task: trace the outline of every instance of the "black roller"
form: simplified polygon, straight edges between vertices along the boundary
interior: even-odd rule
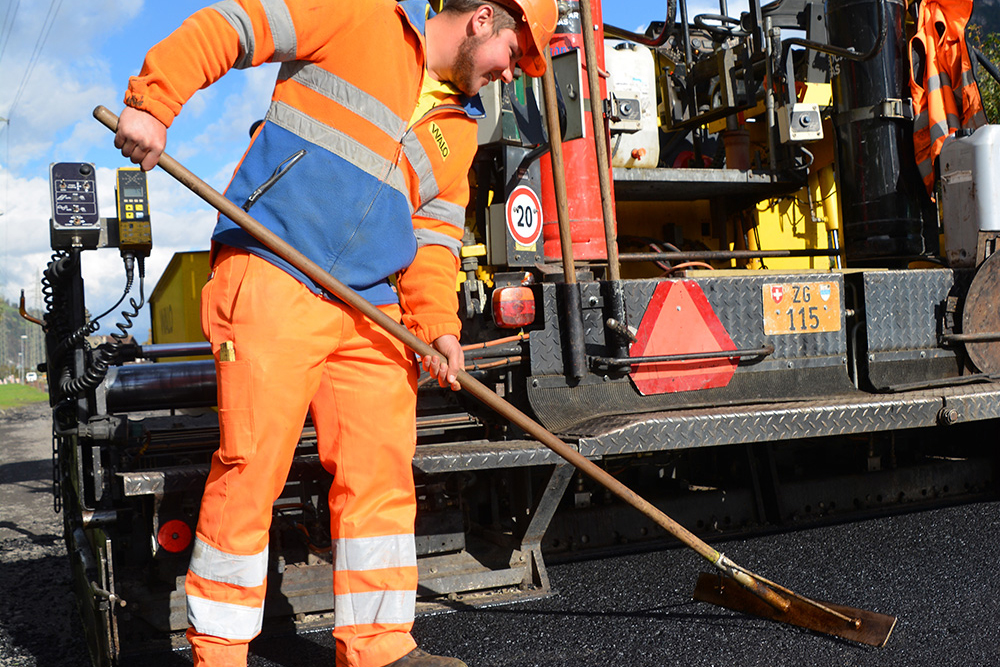
[[[118,367],[109,372],[104,384],[107,394],[107,407],[109,412],[116,413],[135,411],[216,406],[216,376],[213,360],[148,364],[131,364]]]

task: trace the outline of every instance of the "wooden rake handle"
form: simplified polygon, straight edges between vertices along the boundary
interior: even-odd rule
[[[325,289],[373,321],[420,356],[440,356],[437,351],[287,243],[167,154],[163,152],[157,165],[195,194],[238,225],[253,237]],[[463,370],[458,372],[457,379],[463,389],[500,415],[515,424],[568,462],[635,508],[694,551],[717,567],[725,565],[721,554],[632,490]],[[745,577],[747,588],[780,611],[788,608],[788,601],[749,577]],[[94,108],[93,116],[113,132],[117,131],[118,117],[104,106]]]

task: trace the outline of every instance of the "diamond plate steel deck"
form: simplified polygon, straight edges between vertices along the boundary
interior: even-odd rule
[[[541,311],[544,328],[531,331],[530,348],[531,373],[535,375],[557,375],[563,373],[563,348],[561,332],[559,308],[555,284],[544,284],[542,288]],[[593,354],[595,349],[603,349],[606,343],[602,309],[603,301],[600,291],[600,282],[580,282],[585,342],[589,353]]]
[[[475,442],[422,445],[418,447],[414,460],[414,467],[425,473],[443,473],[464,470],[472,470],[549,465],[562,461],[561,457],[538,442],[527,440],[492,442],[483,441]]]
[[[949,298],[963,298],[966,289],[965,278],[949,269],[926,270],[868,271],[863,276],[864,325],[868,353],[859,359],[863,374],[874,388],[883,388],[925,380],[958,376],[962,365],[954,349],[941,349],[938,336],[947,332],[949,324],[948,306]]]
[[[542,423],[556,432],[574,432],[577,424],[605,416],[718,405],[824,397],[852,390],[847,368],[848,339],[845,307],[847,296],[842,273],[777,274],[755,275],[748,273],[700,276],[690,279],[700,287],[737,348],[755,348],[773,344],[773,354],[741,359],[731,382],[724,388],[641,396],[630,381],[612,376],[589,375],[577,383],[569,383],[562,375],[562,350],[554,285],[544,285],[543,314],[544,328],[531,332],[530,348],[531,370],[527,393],[532,410]],[[836,287],[842,298],[836,331],[779,335],[764,335],[765,285],[823,281]],[[604,326],[597,314],[602,304],[598,283],[582,283],[588,354],[607,353],[603,347]],[[625,280],[623,286],[629,326],[638,327],[661,280]]]
[[[540,443],[530,440],[461,442],[441,444],[419,445],[413,459],[414,468],[425,473],[444,473],[462,470],[475,470],[522,467],[555,464],[563,459]],[[208,465],[192,465],[188,466],[175,466],[153,470],[124,472],[117,475],[122,481],[125,496],[154,495],[181,492],[200,492],[208,473]],[[313,478],[325,474],[316,455],[301,455],[296,457],[289,475],[289,480]]]
[[[585,456],[596,457],[630,453],[817,437],[936,426],[943,408],[954,409],[956,422],[1000,418],[1000,384],[989,384],[892,395],[860,395],[847,399],[667,412],[627,417],[611,417],[592,420],[574,429],[572,434],[579,437],[579,449]]]
[[[937,349],[941,323],[943,319],[945,303],[955,284],[954,274],[948,269],[917,271],[908,270],[892,271],[869,271],[864,273],[865,324],[870,353],[900,350],[927,349]]]

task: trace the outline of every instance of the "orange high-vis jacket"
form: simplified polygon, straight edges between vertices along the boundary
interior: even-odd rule
[[[198,89],[208,86],[230,70],[272,62],[282,63],[265,121],[256,132],[225,194],[239,206],[286,160],[302,148],[307,154],[252,206],[251,216],[374,304],[402,303],[406,324],[427,343],[444,334],[458,334],[456,279],[469,193],[467,176],[477,147],[475,119],[483,113],[478,97],[447,100],[410,126],[425,74],[424,24],[428,6],[425,0],[354,0],[347,2],[304,0],[223,0],[190,16],[180,28],[150,50],[139,76],[131,78],[125,104],[147,111],[169,126],[184,104]],[[212,240],[250,251],[283,268],[319,294],[322,288],[256,241],[225,216],[221,215]],[[398,275],[396,294],[388,279]]]
[[[914,107],[914,145],[919,171],[929,194],[933,193],[935,178],[934,165],[946,137],[960,128],[974,129],[986,123],[978,87],[973,74],[970,56],[965,40],[965,28],[972,11],[972,0],[921,0],[920,5],[917,32],[910,42],[911,90]]]

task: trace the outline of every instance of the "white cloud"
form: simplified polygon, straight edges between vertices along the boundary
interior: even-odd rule
[[[6,181],[10,191],[19,195],[10,197],[10,205],[0,218],[0,243],[3,247],[0,257],[0,288],[4,297],[12,303],[17,303],[20,291],[24,290],[30,307],[35,305],[33,296],[37,290],[38,279],[50,256],[48,237],[49,201],[47,179],[39,178],[28,179],[8,177],[6,173],[0,172],[0,182]]]
[[[9,192],[9,206],[1,218],[4,230],[4,257],[21,257],[38,252],[44,252],[48,247],[48,228],[46,222],[49,218],[50,200],[48,193],[48,178],[37,178],[25,179],[9,175],[5,170],[0,173],[0,182],[5,182]]]
[[[12,205],[0,218],[3,252],[0,256],[0,284],[4,298],[15,303],[21,290],[26,292],[29,307],[33,307],[39,277],[50,259],[49,232],[50,207],[49,182],[47,176],[31,178],[9,177],[9,188],[18,195],[11,198]],[[183,186],[158,169],[148,175],[154,249],[146,264],[146,294],[147,298],[173,254],[180,251],[207,249],[215,220],[215,213]],[[112,249],[83,252],[82,264],[88,310],[95,315],[109,308],[120,296],[126,281],[120,253]],[[114,198],[114,170],[99,167],[97,171],[99,211],[102,217],[116,217]],[[135,326],[137,338],[144,341],[149,324],[147,306]],[[113,330],[113,322],[121,320],[118,307],[104,322],[101,331],[107,333]],[[0,170],[0,182],[9,175]],[[137,297],[138,281],[132,295]]]
[[[38,290],[38,278],[52,255],[49,245],[50,200],[47,167],[50,162],[84,160],[97,162],[100,213],[105,217],[115,217],[113,173],[104,157],[113,156],[109,132],[91,118],[91,111],[98,103],[118,109],[125,82],[116,80],[105,44],[120,37],[118,33],[142,12],[143,0],[91,0],[86,3],[64,2],[29,77],[25,78],[50,2],[22,2],[0,69],[0,89],[9,92],[0,98],[0,115],[11,116],[11,124],[0,128],[0,295],[14,302],[24,288],[30,307]],[[207,248],[215,217],[206,205],[163,172],[148,175],[153,225],[154,251],[147,263],[147,296],[175,251]],[[113,305],[126,283],[121,259],[116,251],[107,249],[83,254],[83,270],[89,310],[94,315]],[[207,113],[216,94],[208,90],[193,100],[188,110],[191,118]],[[23,93],[11,114],[9,104],[23,81]],[[137,324],[136,329],[148,329],[148,315],[145,311]],[[108,332],[118,312],[101,329]]]
[[[107,129],[88,117],[73,125],[69,136],[64,140],[54,146],[52,152],[53,154],[63,156],[64,161],[74,160],[86,155],[92,147],[106,143],[110,135]]]
[[[184,105],[183,112],[186,118],[199,118],[207,112],[216,108],[215,104],[217,96],[216,92],[218,89],[210,87],[199,91]]]
[[[7,133],[3,140],[10,143],[9,162],[3,167],[16,169],[31,165],[35,170],[51,161],[49,153],[55,146],[78,153],[62,159],[77,159],[93,146],[98,134],[85,131],[79,125],[97,104],[113,102],[120,94],[111,79],[109,62],[98,54],[98,47],[136,14],[142,7],[141,0],[100,0],[86,3],[64,3],[43,44],[39,40],[50,3],[21,3],[0,68],[0,90],[8,91],[0,105],[0,113],[11,120],[0,131]]]

